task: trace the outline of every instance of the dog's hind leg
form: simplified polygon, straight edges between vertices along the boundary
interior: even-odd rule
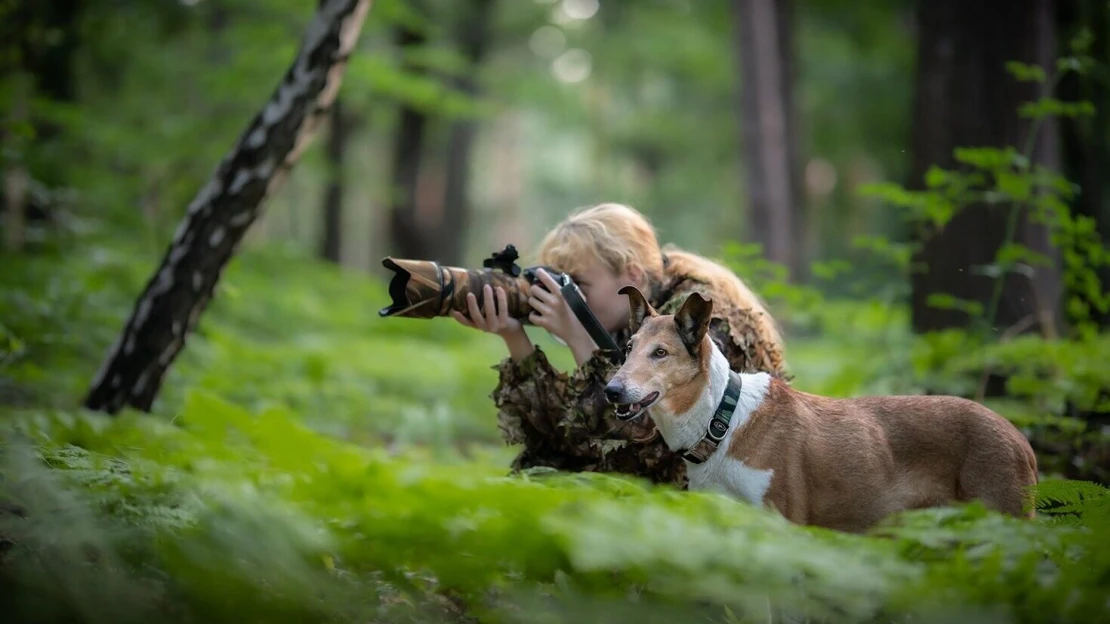
[[[1018,444],[1009,444],[1001,446],[996,444],[993,448],[975,447],[966,459],[959,475],[959,496],[962,501],[981,500],[988,508],[1017,517],[1030,518],[1034,515],[1030,499],[1031,494],[1030,487],[1037,484],[1036,458],[1028,448]]]

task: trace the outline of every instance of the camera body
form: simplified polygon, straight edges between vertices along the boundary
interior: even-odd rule
[[[530,285],[538,285],[545,290],[548,290],[546,285],[539,279],[538,270],[541,268],[551,276],[561,288],[574,284],[572,278],[567,274],[556,270],[547,266],[538,265],[523,269],[522,276]]]
[[[547,291],[547,286],[539,279],[538,270],[542,268],[555,280],[562,295],[597,345],[619,359],[623,359],[623,354],[586,304],[579,288],[568,274],[543,265],[538,265],[522,269],[515,261],[518,257],[515,247],[510,244],[483,262],[483,269],[471,269],[441,265],[433,261],[385,257],[382,262],[384,267],[394,272],[388,288],[392,304],[379,310],[380,317],[432,318],[450,315],[454,311],[468,313],[467,294],[472,293],[478,295],[487,286],[503,288],[506,293],[507,315],[526,323],[532,311],[528,302],[530,286],[538,284]],[[480,295],[478,301],[480,311],[485,305]]]

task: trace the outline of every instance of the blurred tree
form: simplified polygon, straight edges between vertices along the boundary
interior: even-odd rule
[[[356,125],[353,115],[347,112],[340,98],[336,98],[329,117],[327,148],[328,178],[325,188],[323,207],[323,225],[320,246],[320,257],[337,264],[341,264],[343,205],[345,186],[345,158],[347,142]]]
[[[372,0],[324,0],[313,17],[297,54],[281,82],[190,205],[159,267],[136,302],[119,338],[110,350],[85,399],[85,407],[114,414],[126,404],[149,412],[166,372],[213,295],[222,270],[237,249],[244,234],[259,215],[262,202],[275,190],[301,155],[318,124],[332,104],[341,84],[347,59],[357,40]]]
[[[391,180],[389,197],[390,215],[390,253],[402,257],[431,259],[437,257],[437,241],[432,230],[422,227],[419,222],[417,210],[417,198],[423,161],[428,115],[425,109],[410,101],[404,100],[399,103],[391,161]],[[395,41],[402,57],[402,71],[424,78],[428,74],[423,66],[412,62],[411,58],[414,51],[428,44],[424,25],[416,25],[409,21],[402,21],[395,26]],[[421,11],[423,4],[413,4],[411,11]]]
[[[465,262],[464,256],[471,219],[470,197],[471,159],[478,122],[471,116],[465,116],[451,121],[447,146],[442,220],[440,226],[438,254],[441,261],[457,265]],[[484,62],[491,35],[491,25],[495,4],[494,0],[468,0],[460,3],[459,10],[463,14],[456,19],[455,41],[467,65],[462,74],[454,77],[451,82],[454,89],[472,98],[477,96],[479,89],[476,75]]]
[[[62,156],[48,149],[27,150],[28,140],[40,146],[50,146],[58,136],[59,128],[36,103],[71,103],[76,99],[75,54],[81,41],[80,22],[86,4],[81,0],[39,0],[35,2],[0,2],[0,94],[4,94],[4,124],[0,129],[0,187],[3,191],[5,218],[0,223],[5,232],[4,239],[11,248],[21,248],[25,239],[25,223],[28,219],[38,221],[48,219],[51,211],[51,191],[66,184],[58,168],[50,160]]]
[[[739,72],[739,111],[749,226],[747,234],[753,240],[762,244],[767,258],[786,267],[792,279],[804,279],[806,254],[803,227],[806,217],[801,182],[797,122],[794,100],[793,0],[734,0],[732,4]]]
[[[968,3],[960,0],[921,0],[918,5],[919,36],[910,188],[924,189],[926,171],[933,165],[956,170],[953,149],[961,147],[1013,147],[1022,151],[1031,129],[1031,120],[1018,116],[1020,104],[1048,95],[1042,83],[1016,81],[1004,68],[1009,60],[1042,67],[1051,75],[1056,51],[1052,17],[1052,0],[1019,0]],[[925,265],[911,276],[912,327],[917,332],[967,327],[969,320],[964,310],[932,307],[928,297],[939,292],[989,307],[994,281],[982,268],[993,263],[1004,237],[1008,205],[975,204],[962,209],[939,231],[922,224],[916,231],[922,246],[913,261]],[[1059,270],[1054,267],[1038,267],[1033,278],[1013,273],[1006,275],[994,323],[996,332],[1019,326],[1035,331],[1054,331],[1060,295]],[[1031,160],[1053,169],[1059,165],[1057,132],[1054,122],[1047,118],[1041,128]],[[1046,227],[1031,222],[1022,214],[1013,242],[1052,257]]]
[[[1087,52],[1098,65],[1083,73],[1068,73],[1059,84],[1059,98],[1065,101],[1087,100],[1095,105],[1094,115],[1060,118],[1064,174],[1080,186],[1080,192],[1072,204],[1073,213],[1093,218],[1103,241],[1110,241],[1110,188],[1104,179],[1110,170],[1110,4],[1103,0],[1074,0],[1059,3],[1057,17],[1061,44],[1077,37],[1090,36],[1090,48]],[[1092,307],[1093,319],[1102,327],[1110,327],[1110,312],[1100,312]],[[1110,270],[1103,266],[1099,275],[1103,290],[1110,286]],[[1073,292],[1066,296],[1086,299],[1085,292]]]

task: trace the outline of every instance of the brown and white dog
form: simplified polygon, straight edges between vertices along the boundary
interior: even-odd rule
[[[675,315],[658,315],[636,287],[626,286],[619,291],[630,299],[632,332],[625,362],[605,388],[606,399],[617,406],[617,417],[627,420],[648,412],[669,447],[685,456],[690,490],[717,490],[759,506],[775,509],[793,523],[861,533],[890,514],[905,510],[980,500],[988,507],[1013,516],[1029,517],[1028,488],[1038,482],[1036,458],[1025,436],[1003,417],[974,401],[952,396],[880,396],[837,399],[801,392],[765,373],[736,373],[707,333],[713,302],[694,292]]]

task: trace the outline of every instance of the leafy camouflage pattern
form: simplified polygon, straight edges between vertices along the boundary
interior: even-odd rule
[[[468,269],[441,265],[433,261],[405,259],[386,257],[382,262],[383,266],[394,271],[388,290],[392,303],[378,312],[380,316],[429,319],[434,317],[449,316],[452,311],[468,314],[467,295],[472,292],[477,296],[479,310],[484,311],[483,287],[487,285],[505,288],[509,317],[525,320],[532,311],[527,299],[529,284],[524,277],[516,277],[504,272],[485,269]]]
[[[614,355],[600,350],[570,374],[554,369],[543,351],[538,345],[534,352],[518,365],[509,357],[498,364],[499,381],[491,396],[498,409],[498,425],[507,444],[522,444],[524,448],[513,462],[512,469],[516,472],[542,467],[571,472],[585,471],[622,473],[644,478],[655,484],[668,483],[684,489],[687,485],[685,465],[680,456],[667,448],[651,419],[643,416],[625,423],[615,417],[615,408],[604,399],[604,387],[620,367]],[[743,372],[763,371],[785,380],[784,358],[780,347],[759,334],[752,311],[739,308],[719,296],[705,283],[686,277],[654,294],[650,303],[662,314],[675,314],[691,292],[697,291],[712,299],[714,304],[709,333],[735,370]],[[615,342],[623,348],[632,333],[626,329],[614,334]]]

